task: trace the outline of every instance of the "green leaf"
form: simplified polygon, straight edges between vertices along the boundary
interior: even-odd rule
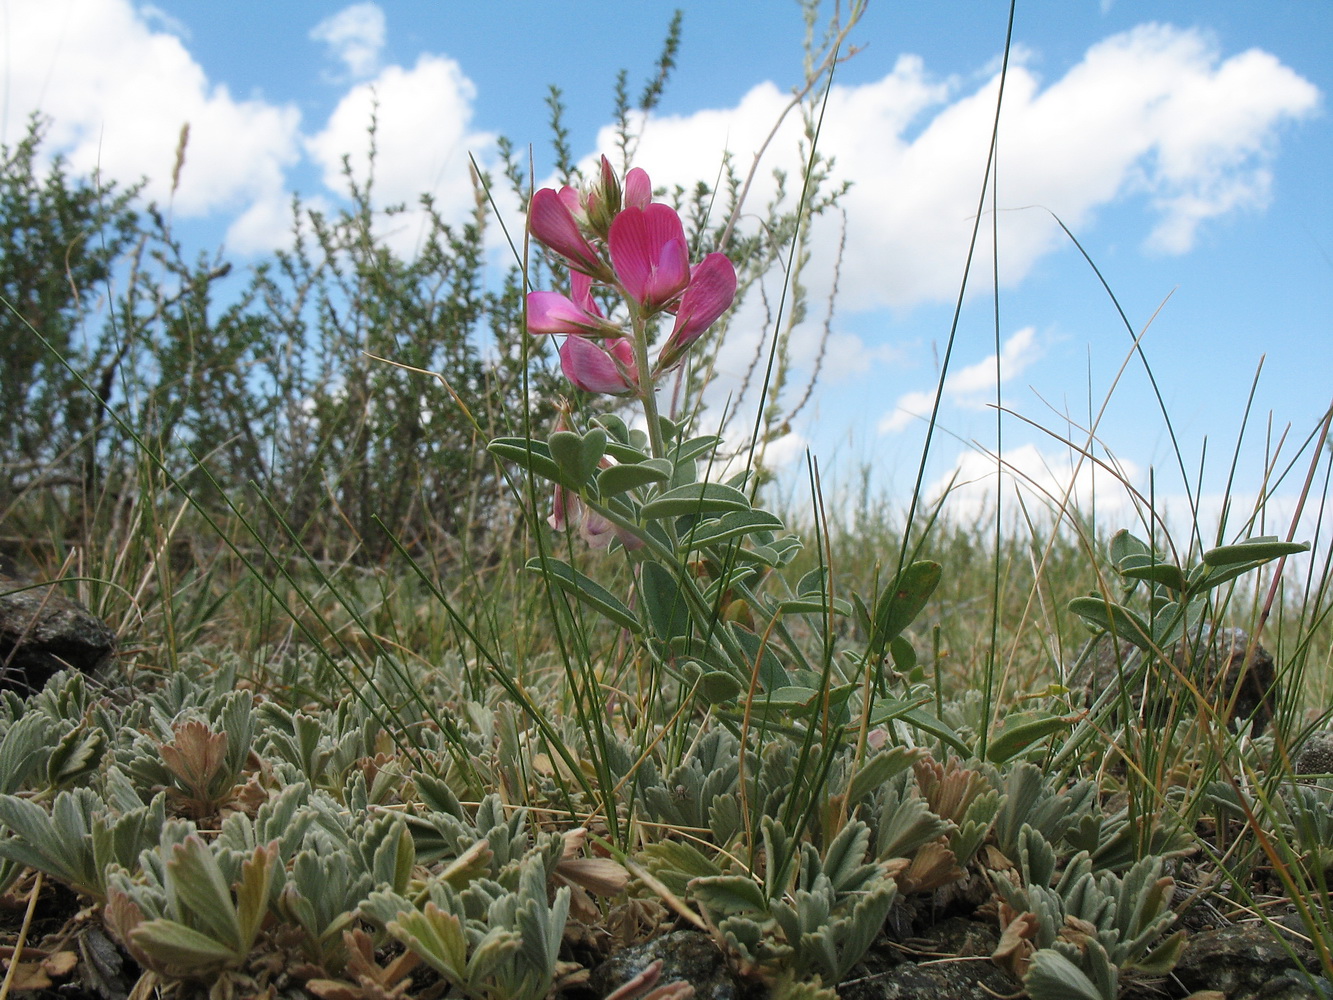
[[[874,866],[865,864],[866,853],[870,842],[871,832],[866,824],[856,819],[847,823],[827,847],[822,864],[823,872],[831,880],[834,890],[840,893],[862,890],[870,875],[877,874],[879,870]]]
[[[1252,562],[1264,562],[1309,550],[1308,543],[1285,542],[1274,536],[1256,536],[1235,544],[1222,546],[1209,550],[1203,554],[1202,561],[1209,566],[1223,567]]]
[[[212,850],[197,834],[189,834],[182,843],[173,845],[167,867],[170,876],[169,890],[184,911],[210,932],[212,937],[234,951],[240,951],[249,947],[242,939],[242,932],[232,895]]]
[[[631,610],[612,594],[589,577],[579,572],[567,563],[553,557],[534,557],[525,564],[525,568],[541,575],[550,583],[581,602],[587,604],[615,624],[637,634],[642,632],[643,626]]]
[[[902,714],[900,718],[919,729],[939,739],[948,746],[966,755],[970,755],[971,750],[955,730],[932,714],[923,711],[918,708],[912,708]]]
[[[276,841],[266,847],[257,847],[252,855],[243,862],[241,878],[237,886],[236,901],[236,912],[240,932],[239,951],[246,954],[251,949],[264,919],[267,914],[275,876],[279,867]]]
[[[659,841],[642,850],[651,871],[660,877],[665,871],[673,871],[692,878],[719,876],[723,873],[716,864],[691,844],[680,841]]]
[[[502,437],[494,440],[488,445],[488,451],[501,460],[511,462],[535,475],[554,483],[558,483],[575,490],[581,490],[585,484],[569,478],[553,458],[546,443],[519,437]]]
[[[988,744],[986,756],[989,761],[996,764],[1005,763],[1038,741],[1070,728],[1078,720],[1078,716],[1046,716],[1024,721],[1006,719],[1002,727]]]
[[[690,461],[716,449],[722,442],[722,438],[716,435],[705,435],[692,438],[671,449],[671,458],[677,462],[685,462]]]
[[[652,483],[664,483],[670,480],[672,466],[670,462],[664,459],[646,459],[638,462],[617,464],[601,470],[597,479],[598,494],[605,499]]]
[[[689,883],[690,893],[700,904],[717,913],[730,914],[766,914],[768,909],[768,902],[760,885],[747,876],[735,875],[717,875],[694,878]]]
[[[1133,968],[1148,975],[1163,976],[1171,972],[1177,963],[1187,943],[1187,932],[1182,929],[1172,934],[1157,945],[1140,959],[1133,961]]]
[[[1153,551],[1150,546],[1145,542],[1133,535],[1127,529],[1121,529],[1114,534],[1109,544],[1109,552],[1111,560],[1116,566],[1120,566],[1129,557],[1145,556],[1152,557]]]
[[[730,631],[742,648],[747,660],[742,665],[747,677],[757,669],[760,686],[764,691],[773,691],[788,684],[789,679],[786,671],[772,647],[757,635],[737,623],[730,623]]]
[[[239,964],[244,957],[225,945],[202,933],[178,922],[158,917],[140,924],[131,932],[132,941],[155,961],[169,967],[193,973]]]
[[[893,584],[882,591],[876,604],[874,619],[874,629],[868,644],[867,655],[876,662],[882,658],[889,642],[900,634],[919,614],[939,584],[943,570],[939,563],[931,561],[917,561],[903,569]]]
[[[1024,978],[1024,984],[1031,1000],[1116,1000],[1114,991],[1109,997],[1104,995],[1087,975],[1065,956],[1050,948],[1043,948],[1034,953],[1030,968]]]
[[[466,978],[468,983],[481,984],[505,963],[523,950],[524,938],[517,931],[499,927],[494,927],[489,930],[482,939],[475,944],[471,955],[468,960]],[[484,995],[495,996],[495,992],[489,992]]]
[[[428,901],[423,909],[400,912],[395,920],[389,922],[386,928],[390,934],[423,959],[450,982],[461,987],[466,984],[467,954],[467,943],[462,923],[458,917],[441,909],[432,901]]]
[[[1146,651],[1151,649],[1151,630],[1148,623],[1131,610],[1097,595],[1072,599],[1068,605],[1069,610],[1096,627],[1112,632],[1120,638]]]
[[[667,568],[656,562],[645,562],[640,568],[639,591],[655,636],[667,641],[689,634],[690,618],[685,596],[682,592],[679,583]]]
[[[1117,567],[1120,575],[1132,579],[1146,581],[1164,586],[1176,592],[1185,591],[1187,584],[1186,576],[1180,568],[1172,563],[1163,561],[1154,555],[1133,554],[1125,558]]]
[[[649,460],[649,456],[641,449],[628,444],[624,444],[614,441],[608,441],[605,453],[620,463],[629,465],[640,464]]]
[[[794,686],[783,686],[763,695],[763,701],[770,707],[788,710],[807,707],[818,697],[819,691],[810,688]]]
[[[901,746],[894,746],[867,759],[853,775],[847,785],[846,800],[849,807],[854,807],[868,794],[913,764],[924,752]]]
[[[713,705],[734,703],[737,697],[742,690],[742,685],[738,679],[731,674],[720,670],[712,670],[704,673],[699,680],[699,693],[708,703]]]
[[[899,635],[892,640],[889,645],[889,650],[895,669],[904,674],[910,673],[917,666],[917,658],[915,649],[910,642],[903,636]]]
[[[827,602],[821,597],[805,597],[786,600],[779,603],[778,608],[779,613],[783,615],[792,614],[813,614],[824,615],[830,613],[843,617],[850,616],[853,611],[852,606],[848,601],[834,598],[831,602]]]
[[[586,484],[596,472],[607,446],[607,434],[602,428],[592,428],[583,436],[571,431],[554,431],[548,439],[548,447],[552,457],[568,479],[580,485]]]
[[[51,725],[50,719],[41,712],[30,712],[18,718],[9,728],[0,742],[0,793],[9,794],[19,790],[28,776],[40,762],[39,750],[47,746],[46,734]]]
[[[459,820],[466,820],[466,815],[460,800],[445,781],[424,771],[413,771],[413,780],[419,797],[424,805],[432,811],[447,814]]]
[[[622,417],[613,413],[601,414],[594,418],[594,422],[604,428],[609,436],[608,447],[614,443],[628,443],[630,439],[630,429]]]
[[[679,548],[682,552],[700,549],[710,545],[715,545],[755,532],[767,530],[781,530],[784,526],[782,519],[766,511],[747,510],[730,512],[717,519],[706,520],[692,528],[682,540]]]
[[[735,488],[718,483],[704,482],[685,485],[668,491],[645,505],[642,514],[645,519],[657,519],[694,514],[699,515],[751,510],[751,506],[745,494]]]

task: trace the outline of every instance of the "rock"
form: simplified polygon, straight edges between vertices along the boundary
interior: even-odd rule
[[[1261,733],[1275,712],[1277,667],[1268,651],[1257,642],[1248,666],[1245,658],[1251,642],[1247,632],[1239,628],[1213,628],[1205,626],[1190,640],[1177,643],[1171,654],[1176,667],[1221,709],[1238,689],[1233,712],[1226,721],[1250,719],[1252,736]],[[1163,717],[1173,699],[1179,698],[1182,709],[1192,715],[1194,698],[1168,666],[1160,662],[1154,663],[1154,673],[1145,680],[1142,671],[1144,651],[1124,640],[1117,642],[1108,634],[1090,640],[1098,645],[1089,656],[1080,655],[1081,662],[1069,679],[1069,688],[1083,693],[1085,703],[1090,705],[1107,690],[1119,687],[1122,675],[1135,710],[1144,711],[1144,687],[1155,693],[1148,700],[1148,712],[1154,717]]]
[[[1313,733],[1302,743],[1292,757],[1294,774],[1322,774],[1333,773],[1333,731],[1326,730]]]
[[[1317,974],[1315,957],[1308,945],[1289,937],[1288,944],[1301,961],[1297,963],[1270,929],[1262,923],[1250,922],[1192,934],[1174,971],[1174,977],[1186,988],[1197,991],[1214,990],[1222,992],[1229,1000],[1315,1000],[1322,997],[1333,998],[1333,985]]]
[[[997,996],[1014,996],[1019,986],[990,961],[990,956],[999,942],[998,932],[990,922],[980,922],[958,916],[949,918],[932,927],[919,939],[912,939],[911,948],[892,945],[880,940],[863,963],[855,968],[848,980],[836,989],[841,1000],[993,1000]],[[902,956],[920,955],[921,961],[904,961]]]
[[[65,596],[52,585],[35,585],[16,577],[0,574],[0,688],[26,694],[39,690],[52,675],[62,669],[71,668],[94,675],[109,661],[116,648],[116,633],[80,603]]]
[[[694,986],[696,1000],[739,1000],[745,994],[722,953],[707,935],[699,931],[680,930],[621,951],[591,971],[589,986],[600,996],[605,997],[647,972],[655,977],[655,983],[661,987],[678,981]],[[648,968],[660,959],[662,964],[655,974]]]

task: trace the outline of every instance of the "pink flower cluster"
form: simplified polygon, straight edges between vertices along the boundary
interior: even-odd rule
[[[532,291],[527,297],[528,329],[533,334],[563,334],[566,338],[559,352],[563,372],[573,385],[587,391],[619,396],[643,392],[631,335],[603,314],[592,294],[595,285],[612,286],[627,301],[640,336],[643,321],[660,312],[674,313],[674,325],[648,378],[649,385],[680,362],[688,349],[733,303],[737,282],[734,266],[723,253],[710,253],[691,269],[682,220],[670,206],[653,202],[648,173],[637,167],[626,173],[623,190],[606,157],[602,157],[600,176],[586,193],[567,186],[558,191],[546,187],[532,195],[528,227],[537,241],[560,256],[570,268],[571,288],[568,296],[552,291]]]

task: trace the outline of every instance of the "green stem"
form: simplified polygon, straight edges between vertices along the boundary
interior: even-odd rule
[[[652,457],[657,458],[668,457],[658,412],[655,394],[656,384],[649,374],[647,322],[634,301],[630,298],[629,305],[633,330],[632,343],[636,371],[639,378],[638,395],[642,402],[647,423]]]

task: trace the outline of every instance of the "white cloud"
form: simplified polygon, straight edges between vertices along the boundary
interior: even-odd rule
[[[1205,33],[1149,23],[1096,44],[1064,76],[1045,85],[1021,59],[1011,64],[1000,134],[999,203],[1003,210],[1042,205],[1076,227],[1089,225],[1098,210],[1124,197],[1141,196],[1149,213],[1144,239],[1153,250],[1182,253],[1191,247],[1202,224],[1232,212],[1265,206],[1271,181],[1268,169],[1278,128],[1315,112],[1321,96],[1315,87],[1267,53],[1253,50],[1225,58]],[[820,135],[821,150],[837,160],[836,175],[857,182],[843,203],[848,213],[847,251],[841,280],[842,305],[851,309],[898,308],[955,298],[975,214],[995,106],[998,76],[965,94],[958,82],[935,79],[917,57],[904,56],[884,79],[855,87],[834,86]],[[744,171],[789,98],[770,82],[753,87],[735,107],[650,119],[636,157],[658,184],[686,184],[715,174],[725,148]],[[1062,245],[1056,225],[1044,211],[1005,211],[999,216],[1001,283],[1022,281],[1041,257]],[[796,176],[800,120],[791,117],[775,141],[750,197],[754,212],[773,194],[772,166]],[[823,259],[829,272],[838,237],[832,224],[819,231]],[[608,126],[599,135],[599,147],[613,149],[614,133]],[[985,259],[990,223],[982,227]]]
[[[996,455],[970,449],[959,453],[952,468],[925,490],[932,504],[945,497],[944,511],[966,524],[993,513],[997,500],[1002,500],[1015,517],[1019,511],[1010,501],[1018,494],[1024,498],[1030,512],[1057,512],[1064,508],[1086,515],[1095,510],[1103,525],[1132,527],[1138,524],[1132,490],[1142,477],[1142,469],[1130,462],[1117,462],[1113,470],[1098,465],[1072,451],[1046,451],[1030,443],[1003,452],[997,468]]]
[[[400,203],[415,207],[421,194],[430,193],[447,221],[457,221],[474,208],[474,190],[469,171],[469,151],[484,159],[496,140],[492,134],[469,131],[476,89],[455,60],[423,54],[412,69],[389,65],[372,80],[353,87],[338,104],[321,132],[307,140],[306,147],[311,158],[322,168],[324,184],[332,191],[343,194],[346,186],[342,176],[344,154],[348,155],[356,178],[363,183],[368,174],[369,126],[375,117],[377,157],[374,168],[374,196],[377,206]],[[422,233],[420,215],[410,212],[393,220],[393,230],[385,234],[396,250],[411,251]]]
[[[411,67],[379,65],[386,37],[384,10],[370,2],[347,6],[311,31],[358,81],[315,135],[302,142],[298,108],[255,98],[240,100],[209,78],[182,41],[183,30],[150,5],[136,9],[126,0],[51,0],[11,5],[7,70],[6,142],[17,141],[27,111],[38,108],[53,119],[48,148],[65,152],[72,168],[132,181],[147,175],[149,197],[166,201],[179,131],[190,124],[190,144],[174,207],[178,215],[230,214],[237,245],[258,250],[282,235],[266,232],[270,221],[285,217],[287,172],[306,154],[321,168],[331,192],[342,195],[341,157],[350,152],[362,178],[372,94],[379,97],[378,203],[414,201],[429,190],[451,222],[472,210],[467,151],[489,153],[494,137],[471,130],[475,88],[453,59],[426,53]],[[1209,220],[1265,205],[1272,183],[1269,166],[1281,125],[1314,113],[1320,97],[1315,87],[1267,53],[1253,50],[1225,57],[1203,32],[1148,24],[1097,43],[1060,79],[1041,81],[1020,52],[1009,77],[1001,140],[1000,207],[1040,204],[1080,227],[1116,199],[1136,198],[1148,214],[1142,233],[1150,249],[1173,253],[1188,249]],[[919,57],[906,55],[878,82],[833,88],[820,139],[824,152],[836,158],[836,175],[857,182],[845,200],[849,225],[839,304],[842,309],[902,308],[954,298],[975,209],[998,82],[993,75],[979,86],[933,75]],[[735,106],[649,120],[637,156],[661,185],[714,177],[725,149],[745,171],[789,97],[767,81],[752,88]],[[1044,212],[1001,212],[1001,281],[1012,285],[1061,242]],[[750,203],[754,213],[774,192],[773,166],[796,176],[801,123],[797,114],[788,118],[758,174]],[[804,277],[816,302],[832,280],[837,225],[817,231],[815,253]],[[414,246],[420,235],[419,218],[398,219],[397,248]],[[614,149],[613,128],[599,132],[599,148]]]
[[[143,4],[138,9],[139,15],[148,25],[159,28],[167,33],[176,35],[187,42],[192,39],[192,34],[184,22],[154,4]]]
[[[333,57],[342,62],[351,78],[364,79],[374,74],[379,67],[379,61],[386,37],[386,22],[384,12],[377,3],[356,3],[323,20],[310,31],[310,39],[324,43]]]
[[[915,422],[926,420],[934,407],[938,394],[934,389],[927,391],[914,391],[903,394],[896,402],[893,410],[883,416],[877,426],[881,434],[895,433],[904,429]]]
[[[945,397],[956,405],[977,410],[990,402],[995,384],[997,365],[996,356],[992,354],[987,358],[951,373],[945,380]],[[999,359],[1000,382],[1006,383],[1021,375],[1030,365],[1042,356],[1042,347],[1037,338],[1035,328],[1029,326],[1016,331],[1002,343]],[[899,398],[892,409],[881,418],[878,428],[881,433],[897,432],[920,420],[928,418],[936,400],[936,390],[908,392]]]
[[[1317,542],[1313,552],[1289,558],[1285,569],[1296,593],[1305,593],[1302,576],[1313,562],[1317,567],[1329,559],[1327,540],[1319,543],[1321,504],[1316,496],[1297,516],[1298,497],[1291,493],[1261,499],[1237,489],[1234,493],[1206,492],[1189,496],[1158,479],[1149,500],[1150,470],[1123,459],[1103,458],[1099,465],[1071,450],[1044,448],[1029,443],[1004,451],[998,466],[995,454],[973,449],[958,453],[950,470],[925,489],[930,504],[942,502],[942,516],[965,525],[995,516],[997,501],[1003,503],[1005,528],[1022,528],[1027,518],[1041,525],[1058,519],[1071,526],[1064,514],[1077,511],[1078,531],[1090,529],[1101,538],[1123,528],[1144,539],[1154,537],[1157,547],[1187,567],[1198,560],[1201,549],[1265,534]],[[1275,564],[1240,582],[1242,587],[1257,588],[1270,580]]]
[[[28,113],[37,112],[50,119],[46,152],[62,151],[74,172],[114,178],[127,185],[147,176],[147,196],[164,204],[171,196],[171,175],[182,126],[189,125],[189,145],[172,208],[179,215],[195,216],[238,208],[282,189],[285,169],[297,160],[299,113],[294,106],[235,99],[224,85],[211,84],[178,36],[148,27],[145,17],[125,2],[79,3],[58,2],[10,4],[6,74],[8,114],[3,141],[12,145],[22,134]]]

